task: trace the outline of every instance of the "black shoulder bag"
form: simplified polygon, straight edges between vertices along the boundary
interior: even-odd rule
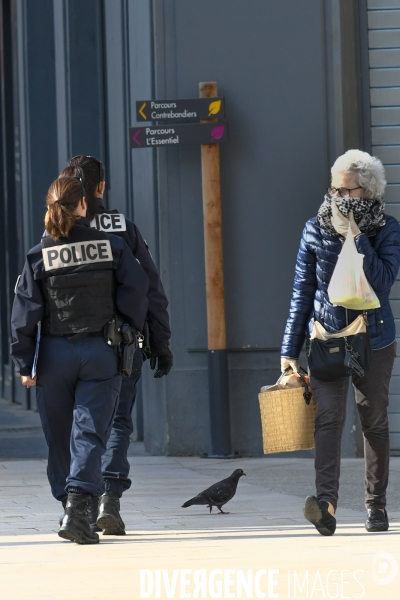
[[[363,316],[365,323],[365,332],[357,333],[353,335],[346,335],[346,331],[348,327],[337,332],[337,336],[325,341],[315,337],[310,340],[310,345],[308,359],[310,374],[317,379],[324,381],[334,381],[341,378],[356,375],[362,378],[368,370],[371,358],[371,350],[366,312]]]

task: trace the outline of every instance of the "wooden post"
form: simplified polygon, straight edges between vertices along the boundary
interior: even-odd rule
[[[203,205],[204,227],[205,261],[207,311],[209,387],[212,452],[214,457],[231,455],[228,365],[226,346],[226,332],[223,267],[222,238],[221,196],[220,183],[220,153],[219,144],[201,145]],[[213,82],[199,83],[199,94],[201,98],[214,98],[218,96],[217,89],[217,83]],[[215,121],[215,119],[209,119],[201,122]]]
[[[203,202],[206,281],[208,342],[208,348],[215,350],[226,349],[226,336],[224,290],[223,262],[222,249],[222,227],[221,204],[220,175],[220,151],[219,144],[201,145],[202,180]],[[200,98],[212,98],[217,96],[217,83],[200,83]]]

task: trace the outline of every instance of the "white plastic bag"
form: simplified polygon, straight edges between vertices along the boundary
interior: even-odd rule
[[[333,305],[338,305],[349,309],[360,310],[366,310],[380,307],[380,302],[365,275],[363,268],[363,261],[364,255],[358,253],[350,227],[341,251],[328,288],[328,293],[330,301]]]

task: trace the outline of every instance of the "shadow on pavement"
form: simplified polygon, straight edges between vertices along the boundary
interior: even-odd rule
[[[48,450],[41,424],[39,414],[31,410],[25,410],[21,405],[0,399],[0,461],[42,459],[48,460]],[[143,443],[139,442],[135,442],[129,447],[128,456],[143,456],[147,454],[144,449]]]
[[[40,422],[39,414],[33,411],[24,409],[21,405],[15,404],[0,400],[0,461],[11,460],[47,459],[47,446]]]
[[[192,535],[188,534],[183,537],[184,541],[201,543],[207,540],[207,542],[214,541],[219,542],[233,540],[277,539],[282,538],[303,538],[308,539],[313,538],[317,541],[324,537],[317,534],[310,528],[307,530],[295,532],[279,531],[276,530],[272,533],[263,535],[262,529],[252,535],[247,532],[242,535],[237,530],[234,535],[216,535],[214,531],[206,530],[202,531],[203,535]],[[127,533],[124,537],[102,536],[100,533],[100,544],[131,544],[133,541],[140,544],[159,543],[176,543],[176,530],[181,534],[186,532],[174,529],[169,536],[163,532],[163,536],[158,535],[158,532]],[[339,538],[368,536],[369,537],[399,535],[398,529],[380,533],[368,534],[361,525],[353,525],[353,527],[361,530],[358,532],[343,532],[337,531],[334,536],[335,539]],[[50,545],[65,543],[65,540],[60,539],[50,540],[21,541],[17,539],[14,541],[0,542],[0,548],[5,547],[31,546]]]

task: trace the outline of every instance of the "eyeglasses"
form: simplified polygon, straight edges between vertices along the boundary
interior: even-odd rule
[[[346,197],[350,197],[350,192],[359,189],[363,189],[361,185],[357,187],[353,188],[337,188],[331,187],[327,188],[327,190],[330,195],[334,195],[338,194],[339,196],[344,198]]]
[[[71,164],[73,161],[82,159],[82,163],[82,164],[86,164],[83,161],[85,159],[89,159],[97,163],[99,167],[99,178],[100,182],[104,181],[105,179],[105,171],[103,163],[98,159],[96,157],[88,155],[76,155],[67,162],[71,166],[81,166],[79,165],[73,165]]]

